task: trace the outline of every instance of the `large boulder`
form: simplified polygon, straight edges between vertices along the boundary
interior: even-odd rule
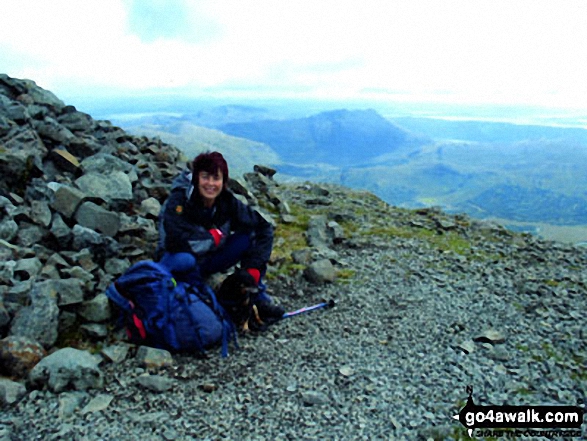
[[[31,371],[29,377],[30,382],[33,387],[42,388],[46,385],[52,392],[59,393],[71,389],[76,390],[101,389],[104,383],[103,374],[99,368],[97,359],[87,351],[83,351],[72,348],[65,348],[57,351],[41,360]]]

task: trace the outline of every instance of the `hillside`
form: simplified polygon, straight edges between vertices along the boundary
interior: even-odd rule
[[[423,144],[425,140],[417,138],[389,122],[373,110],[338,110],[318,114],[311,117],[286,120],[264,120],[247,123],[233,123],[218,126],[218,129],[231,135],[254,140],[271,146],[284,162],[299,164],[327,163],[336,166],[352,166],[370,163],[381,156],[416,148]]]
[[[160,139],[179,148],[189,158],[193,158],[199,153],[209,150],[219,151],[230,158],[233,169],[239,175],[251,170],[255,164],[262,163],[272,166],[280,164],[281,160],[275,151],[267,145],[247,139],[231,136],[217,130],[195,125],[176,118],[150,118],[146,120],[142,119],[138,122],[133,121],[125,123],[125,130],[138,136],[146,136]]]
[[[262,332],[241,336],[226,359],[213,347],[205,358],[128,344],[125,333],[116,329],[117,315],[103,291],[135,261],[151,258],[157,238],[156,217],[174,176],[185,166],[181,150],[158,139],[134,136],[108,122],[96,120],[29,81],[0,76],[0,407],[0,439],[168,440],[215,439],[469,439],[464,427],[452,418],[467,401],[467,386],[472,386],[477,405],[576,406],[585,402],[587,362],[587,255],[583,249],[510,231],[499,225],[428,208],[413,210],[394,207],[369,192],[312,182],[285,184],[272,179],[273,171],[259,166],[230,187],[276,223],[275,239],[266,279],[272,296],[290,311],[333,298],[337,306],[285,319]]]

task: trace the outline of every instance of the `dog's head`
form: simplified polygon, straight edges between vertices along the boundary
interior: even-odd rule
[[[258,292],[258,288],[253,277],[245,269],[241,269],[230,275],[223,281],[218,290],[217,295],[218,300],[237,327],[241,328],[245,325],[252,313],[252,306],[251,296]]]

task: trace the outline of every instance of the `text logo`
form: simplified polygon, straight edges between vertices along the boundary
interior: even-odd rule
[[[475,429],[533,428],[540,429],[579,429],[583,422],[583,409],[578,406],[528,406],[490,405],[484,406],[475,404],[472,397],[472,387],[468,386],[467,391],[469,395],[466,405],[460,410],[459,414],[454,416],[468,431],[470,437]]]

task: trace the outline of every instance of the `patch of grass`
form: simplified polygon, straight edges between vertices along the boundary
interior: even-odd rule
[[[450,231],[440,234],[436,231],[420,228],[415,228],[392,226],[379,226],[370,229],[362,234],[367,235],[402,238],[405,239],[416,239],[424,241],[433,247],[444,252],[454,252],[461,255],[467,254],[471,248],[471,242],[455,232]]]

